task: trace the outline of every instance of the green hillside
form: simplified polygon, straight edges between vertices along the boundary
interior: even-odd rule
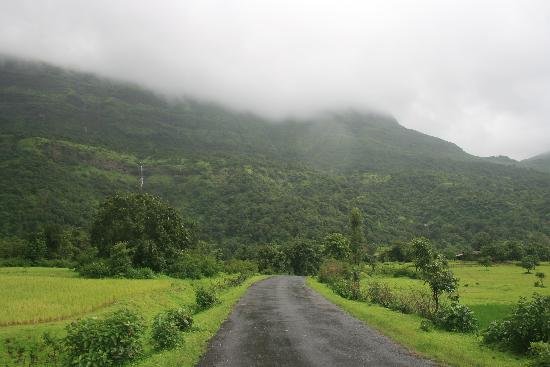
[[[416,235],[427,235],[443,247],[469,245],[478,232],[486,232],[495,239],[516,239],[550,244],[550,174],[488,162],[467,154],[454,144],[405,128],[389,116],[351,111],[325,113],[305,121],[289,120],[272,122],[249,113],[237,112],[215,105],[192,100],[170,101],[136,86],[38,63],[21,61],[5,57],[0,60],[0,159],[2,178],[0,182],[0,235],[24,236],[48,223],[87,227],[99,200],[118,190],[138,190],[138,165],[144,162],[145,191],[159,194],[189,217],[198,221],[206,240],[230,246],[286,241],[297,236],[315,238],[333,231],[345,231],[349,209],[356,205],[365,211],[367,237],[371,242],[384,243],[407,240]]]
[[[536,169],[543,172],[547,172],[550,173],[550,151],[545,153],[544,153],[527,159],[522,161],[521,162],[522,165],[528,167]]]

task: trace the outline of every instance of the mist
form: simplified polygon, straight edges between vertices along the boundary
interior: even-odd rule
[[[134,82],[172,96],[192,96],[260,114],[273,119],[310,116],[320,111],[346,108],[382,110],[395,116],[402,125],[454,142],[470,153],[481,156],[506,155],[519,160],[550,149],[550,3],[546,1],[284,1],[129,1],[17,1],[0,3],[0,53],[35,59]]]

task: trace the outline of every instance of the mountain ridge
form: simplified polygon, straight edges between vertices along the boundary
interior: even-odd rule
[[[288,241],[297,236],[316,238],[333,231],[345,232],[349,208],[357,206],[364,210],[369,241],[376,243],[390,243],[421,235],[431,238],[445,248],[457,248],[470,245],[478,233],[486,232],[496,239],[511,239],[548,242],[550,231],[546,208],[550,206],[550,175],[525,168],[492,163],[468,154],[455,144],[403,127],[391,116],[345,111],[333,112],[305,120],[289,119],[275,123],[250,113],[234,111],[218,105],[193,100],[169,101],[154,93],[135,86],[43,64],[4,60],[0,65],[0,157],[5,179],[0,182],[0,199],[5,204],[0,211],[0,236],[22,236],[51,222],[67,226],[87,227],[98,203],[106,196],[120,190],[138,190],[138,162],[145,164],[145,190],[161,196],[202,226],[204,239],[222,244],[226,247]]]

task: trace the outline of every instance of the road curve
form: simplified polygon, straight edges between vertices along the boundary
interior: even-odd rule
[[[295,276],[276,276],[254,284],[237,304],[231,315],[208,345],[207,351],[199,363],[198,367],[225,366],[229,367],[276,366],[290,366],[294,367],[311,366],[343,366],[347,367],[362,366],[374,366],[378,367],[391,366],[435,366],[434,363],[412,355],[408,351],[358,320],[350,316],[306,286],[304,278]]]

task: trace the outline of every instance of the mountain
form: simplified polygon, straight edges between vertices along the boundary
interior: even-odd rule
[[[528,167],[539,170],[539,171],[546,172],[550,173],[550,151],[548,151],[548,152],[540,154],[536,156],[521,161],[521,164],[526,167]]]
[[[139,164],[144,166],[145,183],[143,190],[160,195],[200,225],[205,240],[232,246],[287,241],[296,236],[317,238],[333,231],[345,232],[350,207],[357,206],[364,210],[368,240],[375,243],[405,241],[418,234],[430,237],[442,247],[459,247],[469,245],[477,233],[486,232],[495,239],[513,239],[550,243],[550,174],[491,162],[468,154],[454,144],[403,127],[389,115],[349,110],[322,113],[308,119],[273,121],[251,114],[196,100],[170,100],[135,85],[44,64],[3,57],[0,61],[0,187],[0,236],[23,236],[49,223],[81,227],[88,226],[98,203],[106,196],[118,190],[138,190]]]

